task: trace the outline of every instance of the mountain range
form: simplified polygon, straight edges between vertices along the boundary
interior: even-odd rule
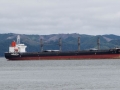
[[[58,50],[59,48],[59,38],[61,38],[62,46],[62,51],[65,51],[78,50],[78,37],[80,37],[80,50],[87,50],[93,48],[97,48],[97,40],[99,36],[100,40],[100,49],[108,49],[118,47],[120,47],[120,36],[115,35],[111,34],[107,35],[90,35],[74,33],[70,34],[58,34],[42,35],[35,35],[19,34],[11,33],[7,33],[5,34],[0,34],[0,57],[3,57],[4,56],[4,52],[8,52],[9,51],[9,47],[11,43],[13,40],[17,41],[17,36],[20,35],[20,43],[23,43],[28,46],[27,47],[26,51],[29,52],[40,52],[40,39],[44,40],[43,41],[43,50],[49,50],[53,49]]]

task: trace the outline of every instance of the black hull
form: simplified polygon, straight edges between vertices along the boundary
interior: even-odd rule
[[[70,60],[77,59],[75,60],[88,59],[119,59],[120,57],[120,49],[114,49],[110,50],[99,50],[83,51],[79,51],[63,52],[44,52],[28,53],[29,52],[25,53],[19,53],[15,54],[6,52],[5,54],[5,58],[9,60]]]

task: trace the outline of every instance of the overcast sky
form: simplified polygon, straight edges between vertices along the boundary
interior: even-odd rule
[[[92,35],[96,35],[111,34],[120,35],[120,0],[0,0],[0,33],[9,33],[28,34],[35,34],[44,35],[53,34],[66,33],[64,34],[72,33],[87,34]]]

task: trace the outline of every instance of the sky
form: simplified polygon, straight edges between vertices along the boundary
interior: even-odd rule
[[[56,34],[60,34],[64,33],[67,34],[76,33],[81,34],[96,35],[111,34],[120,35],[120,0],[0,0],[0,33],[8,33],[27,34],[36,34],[43,35]]]

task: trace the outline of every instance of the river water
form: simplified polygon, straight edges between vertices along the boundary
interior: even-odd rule
[[[118,59],[114,59],[106,60],[108,59],[88,60],[54,60],[28,61],[8,61],[4,58],[0,58],[0,90],[119,90],[120,88],[120,60]]]

